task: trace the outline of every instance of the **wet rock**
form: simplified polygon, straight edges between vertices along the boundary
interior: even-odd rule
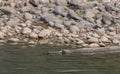
[[[40,38],[47,38],[51,35],[51,31],[49,29],[45,29],[41,31],[38,35]]]
[[[39,38],[37,37],[39,36],[35,33],[33,31],[30,35],[30,38],[35,39]]]
[[[95,48],[100,46],[96,43],[93,43],[88,46],[91,48]]]
[[[67,6],[67,1],[65,0],[55,0],[55,2],[57,5],[66,6]]]
[[[8,39],[8,42],[13,42],[14,43],[19,42],[19,39],[17,38],[12,38]]]
[[[33,31],[31,29],[26,27],[26,28],[23,29],[22,34],[27,35],[25,34],[29,34]]]

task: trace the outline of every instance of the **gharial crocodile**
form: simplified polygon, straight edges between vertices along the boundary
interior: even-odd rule
[[[74,54],[87,55],[99,54],[108,53],[115,53],[120,52],[120,46],[113,46],[111,47],[106,47],[92,48],[83,48],[72,50],[67,50],[63,49],[65,50],[55,51],[48,51],[49,56],[50,55],[54,54],[63,55]]]

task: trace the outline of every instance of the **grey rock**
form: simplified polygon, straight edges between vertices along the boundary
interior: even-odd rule
[[[54,26],[57,28],[63,29],[64,27],[65,26],[57,22],[55,22]]]
[[[44,14],[43,18],[44,18],[46,22],[55,22],[62,23],[62,20],[61,20],[53,14],[46,13],[48,14]]]
[[[80,20],[82,19],[78,16],[80,15],[77,15],[77,13],[70,9],[68,11],[68,15],[70,15],[73,19]]]
[[[70,27],[72,22],[70,21],[63,21],[63,23],[68,29]]]
[[[29,0],[30,3],[34,6],[38,6],[39,5],[39,1],[41,0]]]
[[[50,1],[48,0],[39,0],[40,3],[50,3]]]
[[[33,17],[30,13],[26,13],[25,12],[24,17],[26,20],[30,20],[34,18]]]
[[[102,20],[103,24],[107,25],[111,25],[112,24],[111,20],[103,19]]]
[[[70,31],[75,34],[78,34],[80,30],[79,27],[72,25],[74,26],[70,26]]]
[[[62,6],[57,6],[55,7],[55,11],[58,15],[59,14],[63,16],[67,16],[67,12],[66,12],[64,7]]]
[[[71,0],[69,1],[71,4],[78,5],[82,2],[86,2],[86,0]]]
[[[113,32],[115,32],[115,28],[113,27],[108,27],[108,31]]]
[[[55,2],[57,5],[66,6],[67,6],[67,1],[65,0],[55,0]]]
[[[14,8],[7,6],[3,6],[5,7],[1,7],[0,10],[2,10],[4,13],[9,14],[16,14],[17,12]]]

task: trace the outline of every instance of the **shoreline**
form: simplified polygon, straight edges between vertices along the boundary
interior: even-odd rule
[[[67,45],[75,46],[85,48],[96,48],[101,47],[116,46],[120,46],[120,1],[113,2],[109,0],[111,2],[107,2],[107,0],[105,0],[102,2],[96,1],[76,0],[75,1],[71,0],[39,0],[31,0],[27,2],[22,0],[18,0],[18,2],[14,1],[15,0],[12,0],[8,1],[0,1],[0,44],[3,44],[9,42],[13,43],[26,42],[33,45],[40,44]]]

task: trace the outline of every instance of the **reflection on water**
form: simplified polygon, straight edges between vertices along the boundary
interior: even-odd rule
[[[57,50],[62,48],[67,49],[71,47],[57,47],[53,46],[41,45],[35,47],[21,48],[22,44],[12,46],[12,45],[7,44],[3,46],[0,46],[0,74],[91,74],[119,74],[120,72],[120,54],[115,54],[97,55],[88,56],[72,55],[62,55],[64,56],[58,55],[46,55],[45,53],[50,50]]]

